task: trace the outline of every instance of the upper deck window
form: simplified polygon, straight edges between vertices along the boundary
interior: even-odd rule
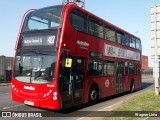
[[[120,44],[124,44],[124,34],[123,34],[119,32],[117,32],[117,42]]]
[[[78,30],[85,32],[87,32],[87,15],[79,11],[74,9],[71,13],[71,22],[74,27]]]
[[[125,45],[127,46],[130,46],[130,36],[126,34],[125,39],[126,37],[126,39],[125,43],[126,41]]]
[[[40,30],[47,29],[57,28],[59,25],[60,16],[62,8],[62,6],[52,6],[54,7],[41,8],[43,9],[36,10],[31,13],[28,18],[28,20],[24,29],[24,31]]]
[[[115,42],[116,40],[116,35],[115,31],[109,28],[105,28],[105,39],[110,41]]]
[[[140,40],[136,39],[136,49],[141,50],[141,44]]]
[[[135,38],[131,37],[130,38],[130,47],[135,48],[136,48],[135,45],[136,45],[136,41]]]
[[[97,20],[93,18],[90,18],[89,25],[89,32],[91,35],[96,36],[102,38],[103,38],[103,34],[104,36],[103,31],[103,23],[102,22]]]

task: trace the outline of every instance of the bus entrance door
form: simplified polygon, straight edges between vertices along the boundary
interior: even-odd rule
[[[122,93],[123,91],[123,85],[124,81],[123,83],[124,71],[124,63],[122,62],[117,62],[117,66],[116,77],[116,93],[119,94],[117,93]]]
[[[63,70],[62,83],[62,89],[61,87],[62,93],[61,91],[62,95],[62,106],[64,107],[71,106],[75,104],[82,103],[83,101],[83,89],[84,73],[84,67],[85,63],[83,58],[71,58],[71,66],[67,67],[65,66]]]

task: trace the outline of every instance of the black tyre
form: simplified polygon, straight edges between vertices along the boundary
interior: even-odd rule
[[[99,99],[99,91],[97,87],[93,87],[90,89],[89,96],[89,103],[91,104],[95,104]]]

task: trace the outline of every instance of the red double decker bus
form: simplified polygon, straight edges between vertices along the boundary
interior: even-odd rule
[[[61,5],[48,7],[36,10],[30,10],[24,15],[17,40],[15,57],[13,70],[14,69],[12,80],[12,98],[14,101],[33,106],[57,110],[89,102],[93,103],[99,99],[124,92],[129,91],[133,92],[137,88],[141,87],[141,42],[139,38],[98,17],[72,3],[65,5]]]

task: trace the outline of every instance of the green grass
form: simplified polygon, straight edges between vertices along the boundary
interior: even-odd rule
[[[160,111],[160,96],[156,96],[154,90],[150,90],[152,91],[149,91],[145,93],[138,95],[122,103],[124,104],[121,105],[117,108],[112,111]],[[109,118],[111,117],[105,117],[105,120],[135,120],[133,119],[138,120],[142,120],[146,118],[138,117],[115,117]]]

